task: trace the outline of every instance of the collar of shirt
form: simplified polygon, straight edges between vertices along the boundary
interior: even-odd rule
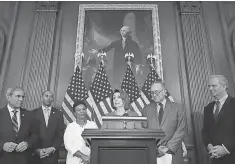
[[[121,38],[123,39],[121,40],[126,41],[126,38],[124,37]]]
[[[158,102],[162,104],[163,108],[163,111],[165,109],[166,101],[166,100],[165,98],[162,102]],[[160,107],[157,102],[157,112],[159,112],[160,108]]]
[[[51,108],[51,106],[46,108],[46,107],[42,105],[43,112],[44,111],[51,111],[52,106]]]
[[[13,109],[8,103],[7,107],[10,113],[13,113],[14,111],[15,110],[18,112],[21,110],[19,108],[17,109]]]
[[[226,100],[228,96],[228,94],[227,94],[224,96],[219,100],[216,100],[220,102],[220,107],[222,107]]]
[[[166,103],[166,99],[165,99],[161,102],[160,102],[163,106],[163,110],[165,107]]]
[[[218,101],[220,102],[220,107],[219,111],[220,111],[228,96],[228,94],[227,94],[220,99],[221,100],[215,100]],[[216,102],[213,109],[213,113],[215,113],[216,109]]]
[[[18,125],[18,131],[21,124],[20,110],[20,108],[16,109],[13,109],[8,103],[7,107],[10,114],[11,120],[14,114],[14,110],[18,111],[17,112],[16,114]]]

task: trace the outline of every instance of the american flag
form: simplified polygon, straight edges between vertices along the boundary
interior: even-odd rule
[[[89,102],[90,102],[89,99],[88,92],[85,86],[81,71],[80,70],[78,65],[71,79],[71,81],[69,85],[65,94],[64,100],[62,104],[62,111],[64,116],[64,120],[66,125],[71,122],[75,120],[76,120],[74,115],[73,112],[73,105],[76,100],[83,100],[88,104],[87,113],[90,119],[92,118],[93,109]]]
[[[152,98],[151,97],[150,89],[152,84],[157,81],[161,81],[161,80],[157,73],[154,69],[155,68],[151,67],[150,70],[149,74],[148,74],[146,79],[142,88],[141,95],[142,99],[144,100],[145,104],[149,104]],[[173,102],[174,101],[172,97],[171,97],[169,92],[167,90],[166,92],[166,98],[167,98],[171,101]]]
[[[88,93],[91,101],[93,105],[94,111],[94,115],[97,126],[100,127],[102,124],[102,116],[113,111],[110,101],[110,97],[113,92],[110,82],[109,82],[107,74],[104,68],[101,63],[92,84]]]
[[[141,96],[136,80],[134,75],[129,65],[128,64],[127,68],[121,87],[121,89],[125,90],[127,93],[130,99],[131,106],[131,110],[135,111],[140,117],[142,114],[142,110],[144,106],[144,103],[141,97]]]

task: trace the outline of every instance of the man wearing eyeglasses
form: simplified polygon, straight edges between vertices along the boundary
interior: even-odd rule
[[[2,109],[0,109],[0,164],[31,164],[29,163],[31,153],[31,149],[37,140],[37,134],[34,123],[32,115],[30,112],[20,107],[22,106],[25,94],[23,89],[19,87],[9,88],[7,91],[6,96],[9,104]]]
[[[143,109],[143,115],[147,117],[147,124],[143,124],[144,128],[155,129],[162,129],[165,133],[165,137],[157,143],[157,160],[159,164],[159,161],[164,161],[163,158],[166,158],[166,162],[164,164],[183,164],[183,158],[182,141],[185,135],[186,131],[186,119],[185,112],[180,104],[173,102],[166,98],[166,90],[164,84],[160,81],[153,83],[150,89],[152,98],[153,101]]]

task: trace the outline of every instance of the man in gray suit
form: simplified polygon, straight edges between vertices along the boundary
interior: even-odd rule
[[[172,164],[182,164],[183,162],[183,158],[182,141],[185,135],[186,131],[186,119],[185,112],[180,104],[173,102],[172,102],[165,97],[166,93],[166,90],[164,84],[160,81],[158,81],[153,83],[150,89],[153,102],[152,102],[143,109],[143,116],[147,116],[147,124],[142,125],[146,128],[153,129],[162,129],[165,133],[165,137],[158,142],[157,145],[157,157],[161,157],[165,155],[166,154],[172,154]]]

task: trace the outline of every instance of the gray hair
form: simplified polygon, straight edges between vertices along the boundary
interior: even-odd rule
[[[20,90],[24,91],[25,90],[21,87],[15,86],[17,87],[12,88],[8,88],[6,92],[6,96],[12,96],[13,94],[16,90]]]
[[[208,77],[210,78],[208,79],[214,79],[214,78],[218,79],[220,84],[226,87],[227,90],[229,88],[228,81],[225,77],[226,76],[220,75],[212,75]]]

